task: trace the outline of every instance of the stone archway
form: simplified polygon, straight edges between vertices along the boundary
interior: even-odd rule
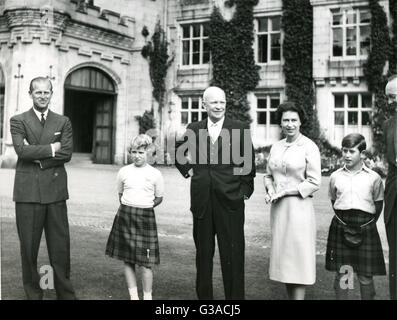
[[[111,77],[102,70],[94,67],[82,67],[71,72],[67,77],[64,84],[65,93],[64,98],[64,114],[70,118],[73,128],[73,134],[74,152],[79,153],[90,154],[94,163],[99,163],[108,164],[113,163],[115,142],[114,144],[115,131],[114,118],[117,95],[115,85]]]

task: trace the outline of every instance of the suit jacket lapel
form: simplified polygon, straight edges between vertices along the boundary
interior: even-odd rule
[[[27,118],[26,122],[28,126],[28,127],[32,132],[36,140],[36,143],[39,143],[43,129],[43,128],[37,116],[33,110],[33,108],[31,108],[29,112],[27,114]],[[32,141],[27,141],[30,143],[32,143]]]
[[[52,143],[53,135],[56,130],[57,123],[56,118],[53,112],[49,110],[47,116],[40,140],[40,144],[45,144]]]

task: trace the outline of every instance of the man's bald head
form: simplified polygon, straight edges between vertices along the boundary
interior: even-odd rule
[[[225,99],[225,92],[220,88],[215,86],[211,86],[206,89],[203,94],[203,100],[205,101],[209,101],[210,98],[217,97],[223,97],[221,98]]]
[[[392,94],[396,94],[397,96],[397,75],[395,75],[390,78],[389,79],[387,84],[385,88],[385,91],[386,95]]]
[[[211,121],[215,123],[223,118],[225,114],[226,106],[226,100],[225,93],[222,89],[218,87],[213,86],[206,89],[203,94],[203,103],[207,111],[208,116]]]
[[[397,103],[397,75],[395,75],[390,78],[385,88],[385,93],[388,99],[388,104]]]

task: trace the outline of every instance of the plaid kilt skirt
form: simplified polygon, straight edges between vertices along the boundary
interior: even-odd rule
[[[375,222],[370,223],[362,228],[362,233],[363,239],[362,243],[359,247],[353,248],[346,246],[343,242],[343,224],[334,216],[329,229],[326,254],[326,269],[332,271],[340,271],[341,266],[346,265],[351,266],[356,273],[364,276],[385,275],[386,271],[382,247],[378,231]],[[374,216],[363,211],[353,210],[337,210],[338,217],[344,222],[350,226],[360,226],[370,221]]]
[[[107,242],[105,254],[109,256],[131,264],[135,264],[150,268],[160,263],[158,235],[154,212],[153,208],[139,208],[128,206],[121,204],[115,217],[111,231]]]

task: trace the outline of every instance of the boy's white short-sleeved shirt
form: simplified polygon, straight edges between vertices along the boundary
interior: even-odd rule
[[[384,200],[384,189],[381,177],[374,171],[363,165],[360,171],[355,172],[351,172],[345,167],[339,169],[331,174],[329,185],[329,198],[335,201],[334,205],[334,209],[339,210],[346,210],[355,209],[367,212],[367,213],[376,214],[375,202]]]
[[[164,191],[164,181],[161,172],[148,164],[142,167],[136,167],[133,163],[120,169],[117,176],[117,183],[118,193],[122,193],[121,203],[125,205],[141,208],[149,208],[154,206],[154,197],[163,197]]]

